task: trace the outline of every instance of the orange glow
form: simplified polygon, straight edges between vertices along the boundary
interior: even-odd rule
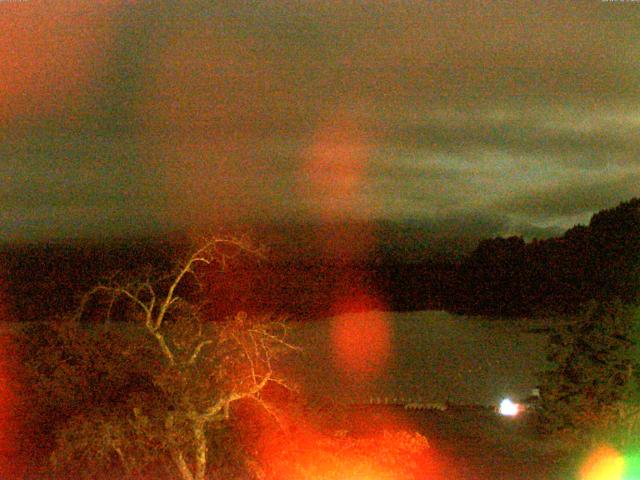
[[[33,0],[29,1],[4,2],[0,3],[0,57],[2,61],[0,68],[0,120],[19,119],[65,111],[65,118],[73,117],[74,109],[69,109],[68,102],[72,101],[78,106],[96,72],[105,59],[104,51],[109,47],[110,16],[103,2],[100,6],[93,2],[42,2]]]
[[[579,474],[579,480],[622,480],[624,472],[624,457],[614,449],[606,445],[599,447],[591,453],[584,464],[581,468]]]
[[[286,399],[283,404],[276,400],[277,423],[272,415],[246,404],[243,411],[236,412],[243,421],[236,424],[247,449],[255,454],[255,464],[263,480],[415,480],[419,479],[442,480],[450,478],[448,462],[442,455],[433,449],[426,438],[416,432],[414,427],[404,418],[379,414],[384,412],[363,409],[322,411],[313,406],[309,408],[300,402],[289,403]]]
[[[318,129],[313,138],[310,147],[304,154],[304,164],[301,172],[300,187],[303,196],[323,221],[330,221],[347,217],[354,212],[367,215],[369,209],[362,199],[362,189],[365,180],[364,175],[371,149],[371,145],[367,142],[362,128],[351,118],[338,114],[328,124]]]
[[[331,326],[331,339],[334,355],[334,360],[339,370],[349,374],[357,374],[365,379],[369,380],[379,375],[386,365],[390,355],[391,335],[389,324],[385,313],[378,310],[371,310],[340,314],[333,318]],[[359,298],[360,305],[367,305],[367,299]],[[338,309],[347,312],[355,309],[342,307]],[[351,306],[358,305],[358,301],[352,301]]]
[[[384,431],[376,435],[364,437],[355,437],[308,431],[298,432],[292,435],[274,437],[267,440],[262,459],[264,478],[271,480],[405,480],[417,478],[417,473],[428,471],[430,480],[440,479],[439,468],[431,458],[427,440],[422,436],[402,431]]]

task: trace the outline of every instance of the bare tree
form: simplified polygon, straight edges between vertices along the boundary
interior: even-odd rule
[[[205,241],[177,266],[169,275],[153,281],[149,275],[126,281],[112,281],[95,287],[83,297],[75,322],[78,326],[80,317],[87,314],[89,302],[98,297],[105,299],[107,308],[104,314],[108,320],[114,304],[127,305],[131,321],[117,323],[124,337],[122,356],[144,374],[146,388],[129,391],[126,398],[115,408],[104,409],[92,415],[83,415],[70,422],[58,439],[58,454],[54,457],[61,461],[76,461],[78,457],[73,452],[93,450],[93,461],[101,459],[107,464],[117,462],[122,472],[134,477],[152,459],[165,458],[182,480],[204,480],[207,475],[210,457],[208,436],[214,428],[229,422],[231,405],[242,400],[252,400],[271,412],[271,407],[262,395],[269,384],[287,385],[274,369],[273,358],[285,351],[297,349],[286,341],[286,326],[282,319],[269,316],[254,317],[241,312],[221,323],[204,318],[201,299],[193,300],[179,294],[187,279],[198,279],[201,267],[225,268],[230,258],[244,253],[260,255],[260,251],[243,240],[234,238],[213,238]]]

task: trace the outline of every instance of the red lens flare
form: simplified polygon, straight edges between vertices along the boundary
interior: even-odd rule
[[[370,308],[378,303],[366,296],[362,296],[343,301],[337,302],[336,311],[347,312],[338,315],[331,320],[331,341],[335,364],[338,370],[348,375],[354,375],[362,380],[372,380],[382,373],[389,359],[391,351],[391,332],[386,312]]]
[[[16,407],[18,403],[18,386],[17,369],[18,363],[11,339],[11,329],[14,324],[10,320],[10,310],[5,293],[5,286],[4,279],[0,276],[0,478],[19,478],[22,467],[20,459],[22,453],[19,448],[20,432],[21,426],[16,414]]]
[[[14,414],[14,408],[16,404],[15,380],[12,376],[12,366],[9,358],[10,346],[10,342],[8,336],[5,332],[0,332],[0,473],[3,473],[3,479],[10,473],[15,474],[18,467],[15,462],[18,453],[17,443],[18,439],[17,435],[19,426]]]
[[[367,137],[366,131],[352,115],[338,111],[331,120],[320,126],[312,137],[310,147],[303,153],[304,163],[301,170],[299,188],[301,195],[323,224],[330,227],[317,240],[323,243],[322,248],[327,256],[347,266],[347,271],[335,284],[333,313],[337,315],[332,319],[331,334],[334,361],[339,371],[366,381],[373,379],[384,369],[390,354],[390,331],[382,303],[376,298],[370,295],[371,289],[367,278],[357,273],[358,268],[350,268],[369,257],[375,246],[375,237],[366,222],[371,216],[371,207],[365,202],[366,170],[373,145]]]

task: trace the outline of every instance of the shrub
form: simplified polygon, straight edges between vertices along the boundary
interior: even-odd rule
[[[640,398],[637,394],[638,362],[636,351],[636,309],[616,300],[605,302],[589,302],[578,316],[558,323],[550,337],[548,356],[551,368],[543,374],[540,389],[540,428],[546,432],[563,432],[579,436],[596,434],[609,429],[626,417],[631,421],[629,414]]]
[[[231,253],[246,248],[240,241],[215,239],[207,242],[176,267],[172,274],[154,281],[146,276],[99,285],[84,298],[79,314],[72,318],[38,326],[39,334],[25,338],[24,348],[32,382],[31,392],[40,418],[55,437],[52,465],[60,478],[179,478],[186,480],[203,480],[223,471],[217,464],[223,454],[229,459],[240,446],[222,441],[233,418],[232,408],[240,401],[252,401],[266,409],[270,408],[262,392],[271,384],[286,384],[273,368],[273,358],[293,347],[285,341],[286,327],[280,318],[250,316],[242,312],[223,321],[212,321],[203,314],[202,301],[195,295],[178,295],[184,278],[198,276],[197,268],[217,264],[224,267]],[[107,300],[103,316],[86,321],[86,306],[99,295]],[[114,322],[108,316],[118,301],[125,310],[124,321]]]

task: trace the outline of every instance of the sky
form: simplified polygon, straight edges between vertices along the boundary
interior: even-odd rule
[[[442,229],[450,224],[487,235],[539,235],[587,222],[593,213],[640,194],[640,2],[591,0],[534,2],[524,1],[255,1],[151,2],[6,0],[0,3],[0,241],[24,241],[147,234],[196,227],[258,222],[411,221]]]

